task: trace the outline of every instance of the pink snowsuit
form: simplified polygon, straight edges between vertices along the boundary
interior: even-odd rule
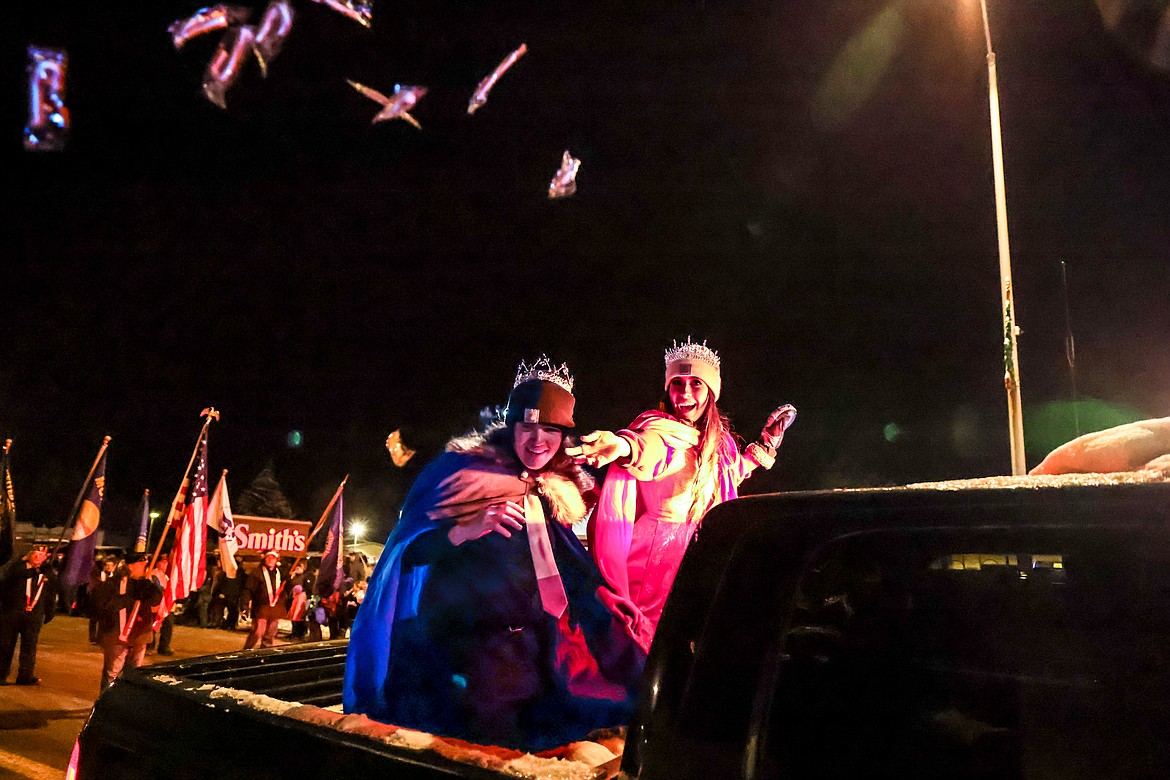
[[[699,434],[694,428],[663,412],[647,411],[618,433],[630,442],[632,452],[628,461],[616,461],[608,472],[592,526],[590,548],[600,570],[614,591],[635,604],[641,616],[627,623],[627,628],[643,647],[648,649],[686,548],[700,522],[687,521],[693,501],[692,486],[697,466]],[[761,465],[751,450],[743,454],[728,434],[719,453],[716,488],[711,506],[737,497],[739,484]]]

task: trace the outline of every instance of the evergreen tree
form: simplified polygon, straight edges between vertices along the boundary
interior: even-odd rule
[[[295,513],[291,504],[285,495],[275,476],[271,460],[254,479],[247,489],[241,494],[236,505],[236,511],[243,515],[289,519],[293,518]]]

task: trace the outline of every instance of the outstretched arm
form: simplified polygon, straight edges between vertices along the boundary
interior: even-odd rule
[[[572,458],[575,464],[601,467],[623,458],[629,458],[632,452],[629,440],[624,437],[609,431],[595,431],[581,437],[579,446],[565,448],[565,454]]]

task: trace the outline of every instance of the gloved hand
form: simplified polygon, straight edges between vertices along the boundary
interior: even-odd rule
[[[797,413],[795,407],[789,404],[784,404],[770,414],[761,432],[761,443],[770,450],[776,450],[782,441],[785,432],[795,420]]]
[[[629,441],[623,437],[610,431],[595,431],[581,437],[579,446],[565,448],[565,454],[573,459],[574,463],[598,467],[604,466],[620,458],[629,457],[632,452]]]

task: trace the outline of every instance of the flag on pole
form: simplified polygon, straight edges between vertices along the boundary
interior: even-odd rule
[[[149,533],[150,512],[149,501],[149,489],[144,491],[139,510],[140,522],[140,526],[133,550],[137,552],[142,552],[146,550]]]
[[[11,557],[14,549],[16,516],[14,494],[9,463],[9,451],[13,440],[7,439],[4,446],[0,477],[3,483],[0,487],[0,564],[7,562]]]
[[[344,545],[343,522],[343,497],[339,494],[329,517],[327,537],[316,580],[316,590],[319,597],[326,598],[333,594],[340,586],[344,575],[343,566]]]
[[[206,519],[208,504],[207,458],[207,439],[203,438],[200,443],[194,471],[184,483],[191,486],[186,500],[176,507],[171,520],[176,526],[175,539],[169,559],[166,586],[162,600],[156,610],[154,625],[157,629],[176,603],[186,598],[201,586],[206,576]]]
[[[234,521],[226,484],[226,469],[210,501],[207,516],[207,526],[219,533],[218,546],[220,557],[220,565],[227,577],[236,578],[238,565],[234,556],[238,546],[234,533]]]
[[[97,534],[104,495],[107,456],[104,450],[93,472],[86,495],[80,506],[60,580],[62,586],[75,587],[87,582],[93,566],[97,542]]]

